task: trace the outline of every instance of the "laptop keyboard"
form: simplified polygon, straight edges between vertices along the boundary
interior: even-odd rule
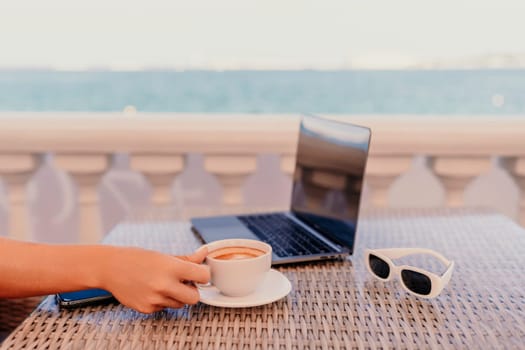
[[[334,252],[334,249],[316,237],[301,226],[283,214],[277,213],[269,214],[242,216],[236,217],[261,240],[271,245],[275,254],[280,257],[310,255],[330,252]]]

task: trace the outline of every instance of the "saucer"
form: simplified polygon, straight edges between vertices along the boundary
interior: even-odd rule
[[[285,297],[291,291],[292,287],[290,281],[283,274],[276,270],[272,269],[266,274],[265,279],[256,291],[249,295],[241,297],[231,297],[223,295],[217,288],[212,286],[208,287],[199,287],[200,297],[200,302],[213,306],[234,308],[253,307],[271,303]]]

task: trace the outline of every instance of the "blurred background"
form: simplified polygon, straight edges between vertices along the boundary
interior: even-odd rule
[[[227,206],[241,208],[257,206],[285,207],[289,201],[299,114],[311,113],[370,126],[374,131],[363,206],[418,207],[485,206],[523,223],[525,213],[525,109],[525,42],[519,37],[525,30],[522,16],[525,4],[518,0],[482,1],[337,1],[272,0],[262,1],[96,1],[82,3],[60,0],[1,3],[0,12],[0,234],[48,242],[94,242],[135,209],[152,204],[172,206],[176,211],[193,206]]]

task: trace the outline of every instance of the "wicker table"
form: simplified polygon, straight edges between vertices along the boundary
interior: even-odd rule
[[[484,212],[429,210],[425,211],[383,211],[368,213],[360,224],[356,253],[351,260],[291,266],[278,268],[292,281],[293,290],[286,298],[265,306],[242,309],[226,309],[199,304],[179,310],[167,310],[150,315],[143,315],[120,305],[101,306],[60,312],[53,298],[49,296],[3,343],[2,348],[59,348],[76,349],[129,348],[134,349],[173,348],[209,349],[279,348],[288,349],[317,348],[325,349],[362,348],[524,348],[525,341],[525,231],[503,216]],[[456,269],[449,285],[438,298],[429,301],[417,298],[404,292],[397,282],[382,283],[369,277],[363,262],[363,247],[417,246],[434,248],[456,262]],[[175,254],[188,253],[198,246],[187,222],[174,220],[163,216],[147,216],[117,225],[105,241],[111,244],[140,246]],[[439,269],[440,264],[417,257],[414,262],[431,269]]]

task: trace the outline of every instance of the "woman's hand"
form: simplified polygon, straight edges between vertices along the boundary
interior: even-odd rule
[[[101,287],[111,292],[115,298],[125,305],[143,313],[150,313],[167,308],[179,308],[187,304],[194,304],[199,301],[200,295],[194,283],[208,283],[210,279],[210,272],[208,266],[202,264],[207,254],[207,248],[201,248],[191,255],[177,257],[143,249],[114,247],[108,259],[101,264],[102,272]]]

